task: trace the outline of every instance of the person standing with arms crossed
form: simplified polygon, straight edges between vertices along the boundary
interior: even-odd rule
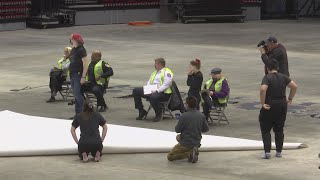
[[[84,45],[84,41],[81,35],[77,33],[73,33],[70,37],[70,43],[71,43],[73,47],[70,54],[70,64],[69,68],[70,72],[70,76],[71,86],[75,100],[75,115],[79,114],[82,110],[83,103],[84,99],[81,93],[81,87],[85,82],[85,78],[87,73],[88,67],[87,53],[86,50],[83,45]],[[69,118],[73,120],[74,117]]]
[[[192,60],[189,65],[189,69],[187,81],[187,85],[189,86],[188,96],[190,97],[191,96],[195,97],[197,100],[196,109],[199,110],[199,106],[201,99],[200,93],[203,80],[203,75],[200,70],[200,66],[201,64],[199,59],[194,59],[196,60]]]
[[[289,77],[283,74],[277,72],[279,66],[278,61],[274,59],[270,59],[268,64],[265,65],[269,74],[265,75],[262,81],[260,89],[260,102],[262,107],[260,111],[259,119],[262,138],[264,145],[264,149],[265,153],[262,158],[267,159],[271,158],[270,150],[271,152],[271,136],[270,132],[272,128],[275,134],[276,154],[278,158],[282,157],[282,151],[284,139],[284,135],[283,130],[285,123],[287,111],[287,105],[291,104],[296,92],[297,88],[296,83],[292,81]],[[287,100],[286,95],[286,87],[290,87],[290,93]]]

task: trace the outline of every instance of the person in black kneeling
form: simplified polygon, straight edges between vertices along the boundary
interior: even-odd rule
[[[200,60],[198,59],[196,59],[190,62],[188,75],[187,84],[190,88],[189,87],[188,95],[189,97],[192,96],[196,98],[197,100],[197,105],[196,107],[199,111],[199,106],[201,99],[200,93],[203,80],[203,75],[200,70]]]
[[[211,78],[205,83],[204,88],[204,89],[201,94],[204,101],[203,106],[203,112],[206,117],[207,121],[208,120],[210,111],[210,109],[223,106],[227,103],[230,91],[229,84],[226,78],[222,76],[221,72],[223,71],[219,68],[215,68],[211,70]]]
[[[97,99],[97,104],[99,108],[100,106],[99,112],[103,112],[107,110],[108,108],[103,96],[106,88],[107,88],[108,82],[110,77],[114,75],[113,70],[109,64],[102,60],[101,59],[102,55],[100,51],[94,51],[92,54],[91,59],[91,63],[89,64],[86,78],[86,82],[83,86],[82,84],[81,90],[82,94],[85,92],[92,92],[95,96]]]
[[[76,115],[72,123],[71,132],[72,136],[74,140],[78,145],[78,150],[80,159],[84,162],[88,162],[88,158],[89,152],[94,157],[94,161],[98,162],[101,159],[103,146],[102,142],[103,142],[106,136],[107,132],[107,127],[106,120],[97,112],[95,112],[95,108],[93,104],[90,100],[85,100],[83,107],[83,112]],[[75,130],[80,126],[80,140],[78,140]],[[99,126],[102,126],[103,130],[100,137]]]

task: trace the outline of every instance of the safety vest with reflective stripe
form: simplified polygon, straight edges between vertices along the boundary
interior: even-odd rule
[[[65,58],[62,58],[57,62],[58,68],[58,69],[62,70],[62,66],[64,59]],[[69,68],[68,69],[66,72],[68,77],[70,75]],[[70,61],[68,57],[67,59],[65,59],[66,63],[70,63]]]
[[[163,68],[162,72],[161,70],[160,79],[160,86],[162,86],[165,76],[166,71],[167,72],[170,73],[173,78],[173,76],[174,74],[171,69],[167,68]],[[157,70],[155,70],[152,74],[149,81],[150,84],[153,84],[155,78],[157,74]],[[171,94],[172,92],[172,90],[170,86],[168,89],[163,92],[166,94]]]
[[[103,60],[100,60],[99,62],[95,64],[94,69],[94,73],[95,79],[96,79],[101,76],[104,73],[103,70],[102,64]],[[109,81],[110,77],[108,78],[100,78],[98,81],[96,80],[96,83],[103,86]],[[86,78],[87,82],[89,79],[88,74],[87,72]],[[91,62],[90,62],[88,66],[90,66]],[[107,63],[106,63],[107,65],[109,64]]]
[[[221,91],[223,82],[225,79],[223,76],[222,78],[217,81],[214,86],[214,88],[215,92],[219,92]],[[221,104],[223,104],[227,103],[228,96],[227,96],[223,98],[218,98],[218,102]],[[209,89],[211,86],[213,82],[213,79],[211,78],[205,83],[206,85],[206,89]],[[226,79],[227,82],[228,84],[228,82]]]

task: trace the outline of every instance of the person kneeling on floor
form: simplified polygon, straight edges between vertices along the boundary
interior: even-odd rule
[[[176,138],[179,143],[173,147],[173,148],[166,157],[170,161],[179,160],[188,158],[188,162],[195,163],[198,161],[198,156],[199,154],[198,149],[200,145],[202,137],[201,133],[209,131],[209,128],[205,116],[200,112],[196,109],[197,103],[197,99],[191,96],[186,98],[186,103],[185,103],[187,111],[180,116],[179,121],[175,128],[175,132],[180,133]]]
[[[66,80],[69,76],[69,68],[70,62],[69,58],[72,48],[70,47],[65,47],[64,50],[64,54],[62,58],[57,62],[57,67],[54,67],[50,72],[50,81],[49,86],[51,91],[51,95],[50,99],[46,101],[47,103],[54,102],[55,100],[56,93],[62,89],[62,85]]]
[[[110,77],[114,75],[113,70],[109,64],[102,60],[101,61],[102,55],[100,51],[94,51],[91,57],[91,61],[88,67],[88,69],[86,77],[86,83],[81,86],[81,90],[82,94],[85,92],[92,92],[95,96],[97,99],[97,106],[100,107],[99,112],[103,112],[107,110],[109,108],[108,107],[103,96],[106,89],[107,88]]]
[[[97,112],[95,112],[95,108],[93,103],[89,100],[85,100],[83,107],[83,112],[76,115],[72,123],[71,132],[72,136],[74,140],[78,145],[78,151],[80,159],[84,162],[88,162],[88,154],[90,153],[94,157],[94,161],[98,162],[101,158],[103,146],[103,142],[106,136],[107,132],[107,127],[106,120]],[[76,133],[76,129],[80,126],[80,140],[78,140]],[[102,134],[100,137],[99,125],[103,128]]]

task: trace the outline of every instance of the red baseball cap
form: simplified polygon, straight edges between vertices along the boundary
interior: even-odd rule
[[[79,33],[73,33],[72,35],[72,39],[76,41],[82,43],[80,44],[84,44],[84,41],[82,37]]]

